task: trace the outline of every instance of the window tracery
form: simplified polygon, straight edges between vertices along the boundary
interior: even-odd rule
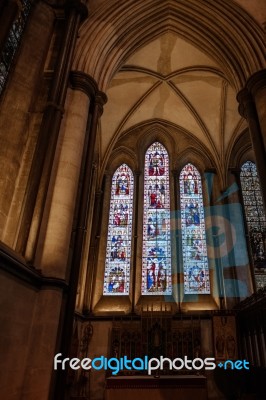
[[[181,171],[179,180],[180,188],[181,218],[182,242],[182,247],[184,274],[184,294],[210,294],[209,270],[208,265],[206,238],[203,202],[201,177],[194,165],[188,163]]]
[[[129,295],[130,270],[131,250],[132,228],[133,201],[134,189],[134,179],[132,171],[126,164],[122,164],[115,172],[112,179],[110,206],[107,244],[103,295]]]
[[[159,142],[155,142],[150,146],[145,155],[144,186],[143,230],[142,276],[142,295],[164,295],[172,293],[171,272],[171,249],[170,226],[170,202],[169,179],[169,159],[167,151]]]

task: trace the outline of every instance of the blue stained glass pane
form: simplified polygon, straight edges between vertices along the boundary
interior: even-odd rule
[[[107,242],[105,271],[103,295],[129,295],[130,270],[131,249],[132,229],[133,199],[134,189],[134,178],[131,170],[126,164],[122,164],[116,171],[113,176],[112,182],[110,207]]]
[[[170,206],[169,183],[169,160],[167,151],[160,143],[156,142],[149,147],[146,153],[145,158],[144,187],[143,245],[142,266],[142,295],[164,295],[172,293],[171,270],[171,252],[170,229]]]
[[[182,170],[180,176],[180,193],[181,213],[182,247],[184,274],[184,294],[210,294],[210,289],[209,272],[207,254],[206,236],[203,203],[201,178],[199,172],[193,165],[189,163]]]

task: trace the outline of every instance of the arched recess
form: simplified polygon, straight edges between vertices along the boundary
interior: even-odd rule
[[[127,146],[119,145],[113,150],[113,151],[109,157],[105,172],[109,175],[114,173],[118,165],[125,163],[130,164],[132,171],[136,171],[138,167],[138,161],[136,155],[136,153]]]
[[[217,62],[232,85],[238,91],[244,86],[247,78],[257,71],[265,67],[265,47],[263,30],[244,10],[233,1],[225,0],[210,1],[198,0],[182,0],[178,1],[170,0],[163,1],[159,0],[148,0],[144,2],[112,0],[103,3],[83,25],[80,31],[79,42],[75,57],[74,69],[82,71],[92,76],[98,83],[100,89],[105,91],[115,72],[119,70],[127,58],[137,49],[163,33],[170,30],[205,52]]]

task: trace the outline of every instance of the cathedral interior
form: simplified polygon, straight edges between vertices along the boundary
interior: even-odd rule
[[[6,400],[82,400],[144,399],[163,400],[177,398],[181,400],[265,399],[266,353],[266,101],[266,1],[260,0],[0,0],[0,283],[0,327],[0,385],[1,397]],[[181,368],[175,369],[168,363],[150,375],[144,370],[121,367],[116,375],[110,369],[54,368],[54,358],[57,353],[64,358],[138,358],[199,359],[214,358],[217,366],[214,370]],[[249,370],[235,367],[238,359],[249,362]],[[225,368],[225,360],[231,360],[231,368]]]

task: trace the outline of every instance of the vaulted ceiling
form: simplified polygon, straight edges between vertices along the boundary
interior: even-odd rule
[[[218,170],[222,175],[226,170],[232,147],[237,137],[247,126],[245,121],[239,116],[236,95],[249,75],[266,65],[263,40],[263,27],[266,20],[266,2],[262,0],[226,0],[222,1],[182,0],[178,1],[168,0],[111,1],[107,2],[91,0],[89,4],[92,12],[91,21],[97,25],[90,25],[90,18],[81,31],[79,48],[76,55],[75,67],[91,75],[99,83],[100,89],[106,92],[108,99],[101,121],[101,129],[100,152],[104,167],[113,148],[122,134],[145,121],[167,121],[179,129],[200,141],[213,155]]]
[[[112,80],[107,92],[108,99],[102,119],[102,151],[104,155],[114,137],[118,138],[122,132],[129,129],[145,120],[159,120],[168,121],[193,135],[204,144],[215,157],[220,168],[225,161],[233,141],[238,134],[244,129],[246,123],[240,116],[237,110],[236,92],[230,85],[217,64],[207,55],[173,33],[169,32],[160,36],[150,43],[137,51],[126,62]]]

